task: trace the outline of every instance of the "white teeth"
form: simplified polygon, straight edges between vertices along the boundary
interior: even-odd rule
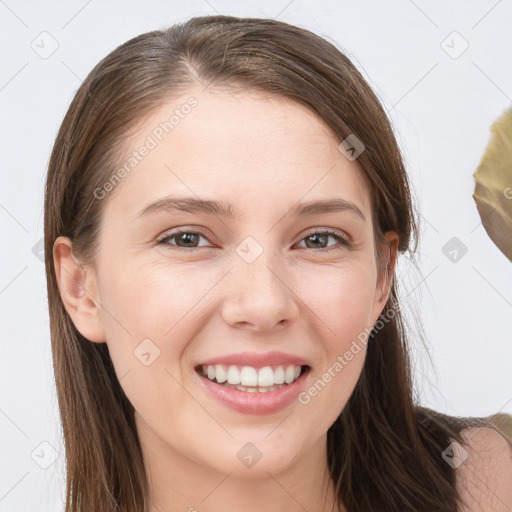
[[[278,366],[275,371],[274,374],[274,383],[277,384],[283,384],[284,382],[285,377],[284,370],[282,366]]]
[[[239,384],[241,383],[240,376],[240,372],[236,366],[232,365],[228,367],[227,376],[227,382],[230,384]]]
[[[258,372],[258,376],[257,381],[258,386],[272,386],[274,383],[274,371],[273,373],[271,366],[261,368]]]
[[[295,381],[301,374],[301,366],[291,364],[284,367],[282,365],[274,367],[268,366],[259,369],[249,366],[224,365],[218,364],[216,365],[202,365],[202,374],[210,380],[215,381],[228,387],[232,387],[244,391],[253,392],[257,391],[262,392],[272,391]]]
[[[293,366],[288,366],[285,372],[285,382],[288,384],[294,381],[295,369],[295,367]],[[299,371],[300,373],[300,368]]]
[[[258,386],[258,374],[256,369],[252,367],[248,366],[242,366],[240,376],[240,381],[242,385],[247,386]]]
[[[227,374],[222,365],[215,365],[215,374],[214,379],[215,377],[218,383],[222,383],[226,381],[227,379]]]

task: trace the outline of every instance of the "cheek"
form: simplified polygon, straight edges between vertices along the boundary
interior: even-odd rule
[[[168,275],[166,279],[150,279],[150,275],[140,268],[134,269],[127,264],[123,266],[106,263],[101,270],[100,279],[101,314],[110,355],[119,379],[123,379],[122,384],[127,381],[123,378],[130,373],[131,377],[142,370],[153,369],[162,364],[162,355],[169,349],[161,342],[164,338],[163,333],[171,329],[183,305],[178,293],[169,293],[169,290],[175,290],[180,288],[181,283],[172,281]],[[147,380],[151,372],[145,370],[142,374],[143,380]]]
[[[107,340],[119,345],[119,340],[130,340],[121,342],[126,350],[128,344],[133,350],[143,339],[150,338],[161,350],[165,350],[171,339],[174,347],[179,339],[175,332],[191,322],[194,317],[194,308],[207,292],[209,287],[204,272],[200,273],[176,267],[172,268],[163,268],[159,265],[145,264],[139,266],[133,264],[120,269],[105,269],[102,281],[101,297],[104,308],[103,317],[107,333]]]
[[[345,406],[359,378],[365,361],[367,336],[371,330],[371,319],[375,288],[375,275],[369,266],[360,264],[319,272],[313,280],[309,279],[303,282],[302,296],[309,297],[308,306],[319,319],[316,323],[319,330],[315,335],[322,343],[322,351],[319,350],[319,363],[310,377],[307,388],[299,397],[299,403],[318,419],[326,429],[333,423]]]
[[[317,317],[315,324],[322,327],[322,339],[326,348],[331,351],[343,349],[345,345],[349,344],[353,336],[357,336],[361,331],[370,326],[375,296],[375,283],[376,275],[370,263],[360,262],[352,262],[344,265],[320,267],[314,271],[304,272],[297,272],[297,278],[295,282],[295,288],[299,297],[303,298],[311,313],[310,318]]]
[[[178,271],[150,270],[146,265],[135,268],[111,269],[105,273],[104,292],[102,296],[104,324],[109,352],[119,381],[127,397],[141,417],[152,419],[173,417],[173,411],[185,407],[186,397],[179,383],[183,380],[180,362],[189,340],[193,339],[195,326],[193,308],[204,293],[199,283],[193,284],[190,279],[193,274]]]

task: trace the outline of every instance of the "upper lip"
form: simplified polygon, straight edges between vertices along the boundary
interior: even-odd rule
[[[306,360],[297,356],[276,351],[263,353],[251,352],[236,353],[212,358],[203,361],[198,365],[215,365],[217,364],[260,367],[275,365],[293,364],[299,366],[309,365]]]

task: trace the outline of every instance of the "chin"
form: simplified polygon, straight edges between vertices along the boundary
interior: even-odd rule
[[[229,447],[219,446],[217,450],[213,450],[209,453],[207,464],[224,473],[228,472],[235,476],[246,478],[268,478],[269,473],[275,475],[285,471],[296,463],[301,454],[297,438],[283,430],[278,438],[271,439],[271,434],[266,430],[259,435],[252,431],[250,435],[243,435],[229,441]]]

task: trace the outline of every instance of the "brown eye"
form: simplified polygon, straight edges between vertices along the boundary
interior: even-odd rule
[[[200,238],[207,239],[200,233],[192,231],[179,231],[166,235],[165,237],[158,241],[158,245],[165,245],[184,249],[189,248],[193,249],[200,247],[196,244],[198,244]],[[175,243],[168,243],[172,240],[177,242]]]
[[[329,231],[319,231],[313,232],[307,235],[301,242],[305,240],[306,248],[311,249],[319,249],[323,252],[327,252],[333,249],[344,247],[350,247],[351,245],[349,241],[342,236],[337,232],[327,230]],[[337,240],[337,244],[326,245],[330,238]]]

